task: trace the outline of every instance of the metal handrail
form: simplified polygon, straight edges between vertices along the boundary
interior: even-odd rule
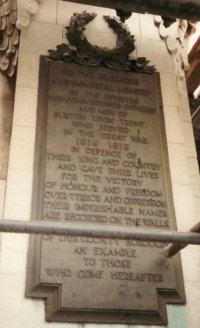
[[[110,238],[147,241],[152,241],[172,243],[165,249],[164,253],[166,257],[170,257],[176,254],[181,249],[189,244],[200,245],[200,222],[188,232],[181,232],[169,230],[134,228],[130,227],[110,226],[105,226],[88,224],[72,223],[64,222],[42,221],[41,220],[35,221],[6,220],[0,220],[0,232],[15,233],[41,234],[50,235],[64,235],[94,237]]]

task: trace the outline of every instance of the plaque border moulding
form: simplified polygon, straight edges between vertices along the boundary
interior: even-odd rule
[[[148,61],[144,58],[140,60],[135,60],[129,59],[128,53],[134,49],[134,44],[131,46],[129,42],[133,42],[134,38],[130,34],[123,25],[114,19],[105,18],[109,25],[113,23],[112,27],[117,34],[119,43],[116,48],[109,51],[104,49],[102,54],[102,49],[95,46],[91,46],[82,34],[85,25],[87,21],[93,19],[96,15],[84,13],[80,14],[74,14],[71,20],[70,25],[67,29],[67,34],[70,39],[72,46],[65,44],[57,46],[57,50],[50,50],[50,56],[41,56],[40,63],[39,86],[38,106],[36,136],[37,136],[35,153],[33,194],[32,205],[32,220],[39,219],[39,208],[41,209],[43,205],[43,196],[45,165],[45,158],[47,131],[47,102],[49,71],[52,60],[94,66],[102,65],[110,68],[138,73],[152,73],[152,82],[155,86],[155,91],[157,102],[160,125],[159,130],[162,135],[161,140],[166,142],[162,144],[162,151],[163,165],[165,169],[165,187],[167,191],[167,199],[170,204],[173,204],[168,163],[168,159],[164,123],[163,111],[161,111],[162,105],[159,74],[155,72],[155,68],[147,65]],[[167,318],[166,303],[185,303],[185,296],[180,257],[179,255],[169,261],[173,264],[176,285],[176,289],[157,289],[158,309],[154,311],[140,310],[122,310],[80,309],[68,309],[62,307],[61,302],[62,285],[56,284],[41,283],[40,278],[41,254],[42,238],[39,236],[31,236],[29,245],[26,290],[26,297],[39,298],[47,299],[45,309],[47,321],[73,322],[90,323],[149,324],[167,324]],[[74,41],[77,30],[73,35],[74,27],[74,20],[79,19],[82,23],[82,29],[78,29],[79,36],[83,41],[83,51],[77,47]],[[120,45],[120,33],[124,33],[125,41],[127,36],[128,50],[122,52],[124,56],[118,56],[118,49],[127,49],[123,42]],[[173,206],[168,206],[170,226],[176,230],[176,222],[172,220],[174,213]],[[95,53],[95,58],[88,56],[88,49],[85,53],[85,43],[91,51]],[[122,57],[124,61],[117,60]]]

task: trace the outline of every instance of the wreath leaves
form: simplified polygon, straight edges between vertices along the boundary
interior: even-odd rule
[[[116,62],[123,64],[128,58],[129,53],[135,50],[134,38],[126,28],[119,22],[114,18],[107,16],[103,16],[108,25],[114,32],[117,36],[117,43],[115,49],[109,49],[105,47],[101,47],[91,44],[83,33],[85,29],[85,25],[92,21],[96,17],[96,13],[87,13],[85,10],[82,14],[74,13],[70,21],[70,25],[66,29],[67,31],[66,36],[69,41],[71,45],[75,46],[80,57],[82,57],[83,62],[86,61],[90,62],[90,60],[95,61],[99,64],[99,62],[105,62],[108,60]]]
[[[136,59],[130,59],[129,57],[130,53],[136,49],[135,44],[135,39],[133,35],[131,35],[127,27],[123,23],[118,21],[118,19],[107,16],[103,16],[108,25],[113,31],[117,37],[116,47],[112,49],[109,49],[105,47],[100,47],[96,45],[92,45],[87,39],[84,33],[87,24],[93,20],[97,14],[84,11],[81,13],[74,13],[70,20],[69,26],[65,27],[66,31],[66,37],[71,45],[64,44],[66,43],[58,45],[56,50],[49,50],[49,57],[54,60],[59,60],[67,62],[75,62],[84,65],[96,66],[102,64],[109,68],[116,69],[148,73],[153,73],[155,70],[154,66],[146,66],[149,62],[144,56]]]

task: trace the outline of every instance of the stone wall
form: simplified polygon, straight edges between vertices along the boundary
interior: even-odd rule
[[[3,217],[3,213],[5,197],[6,185],[7,179],[7,175],[9,156],[10,143],[12,127],[13,116],[14,96],[14,87],[15,83],[14,78],[10,79],[0,74],[0,219],[4,218]],[[1,248],[1,234],[0,236],[0,250]]]
[[[66,41],[63,27],[67,25],[73,12],[94,11],[99,15],[87,28],[86,34],[90,41],[101,46],[113,47],[115,43],[112,33],[102,19],[103,14],[115,15],[115,11],[96,7],[87,6],[54,0],[44,0],[40,3],[38,13],[32,17],[29,26],[21,30],[21,36],[14,108],[14,113],[5,202],[3,214],[4,219],[11,219],[30,220],[32,189],[33,169],[38,83],[39,61],[40,55],[46,55],[48,49],[55,49],[56,45]],[[173,192],[178,229],[185,232],[196,223],[200,214],[200,181],[186,89],[185,81],[180,79],[175,72],[176,66],[173,55],[169,54],[164,41],[160,39],[158,29],[154,24],[154,17],[150,15],[135,14],[126,22],[130,30],[136,37],[136,56],[146,56],[160,73],[168,146]],[[24,298],[28,242],[28,236],[4,234],[1,242],[0,265],[0,324],[2,328],[27,327],[31,328],[40,327],[79,327],[75,324],[48,323],[44,321],[44,302],[40,300],[33,300]],[[200,295],[200,265],[199,248],[195,246],[190,246],[182,251],[182,258],[187,300],[187,306],[168,305],[169,327],[182,328],[198,328],[200,317],[199,311]],[[3,183],[0,188],[5,188]],[[92,327],[96,325],[85,325]]]

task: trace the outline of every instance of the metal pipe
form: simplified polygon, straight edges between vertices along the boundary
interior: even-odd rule
[[[200,106],[199,106],[192,115],[191,118],[192,119],[194,119],[194,116],[199,112],[200,108]]]
[[[170,258],[177,254],[178,252],[187,246],[187,244],[179,243],[181,244],[175,243],[177,244],[174,243],[170,244],[165,248],[164,253],[164,254],[166,258]],[[200,223],[198,223],[190,229],[189,232],[198,233],[200,234]]]
[[[152,241],[183,244],[193,244],[200,245],[200,234],[191,232],[180,232],[168,230],[151,229],[133,228],[129,227],[109,226],[104,226],[88,224],[82,224],[61,222],[45,221],[29,221],[7,220],[0,220],[0,232],[15,233],[41,234],[52,235],[69,235],[76,236],[99,237],[108,238],[127,239],[131,240]]]

